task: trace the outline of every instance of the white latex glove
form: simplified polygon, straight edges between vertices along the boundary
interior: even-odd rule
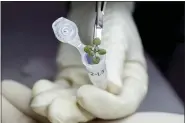
[[[6,80],[2,82],[2,101],[0,101],[2,104],[2,112],[0,120],[3,122],[1,123],[50,123],[46,119],[38,115],[32,111],[29,105],[30,104],[31,96],[31,90],[25,86],[18,83],[14,81],[10,80]],[[147,113],[139,113],[132,115],[132,116],[125,119],[116,120],[112,121],[105,121],[97,120],[89,122],[90,123],[138,123],[136,122],[143,123],[184,123],[184,115],[165,113],[149,112]]]
[[[51,122],[56,123],[71,123],[86,122],[95,118],[100,118],[105,120],[122,118],[134,113],[139,106],[146,94],[147,93],[148,83],[147,69],[140,38],[132,18],[132,3],[118,2],[108,2],[106,8],[104,19],[104,28],[101,46],[107,50],[106,62],[108,86],[107,91],[99,89],[91,84],[86,70],[81,60],[80,55],[77,49],[67,44],[61,44],[57,60],[59,70],[55,84],[45,80],[42,80],[36,83],[33,88],[33,99],[31,105],[34,111],[43,116],[48,117]],[[92,39],[95,16],[95,2],[72,2],[71,10],[68,17],[71,21],[75,22],[79,29],[80,37],[85,44],[89,43]]]
[[[30,106],[31,96],[31,89],[15,81],[11,80],[4,80],[0,85],[2,84],[1,96],[2,100],[1,102],[2,104],[1,110],[2,115],[1,119],[2,123],[39,123],[37,122],[44,123],[49,123],[49,121],[45,118],[41,116],[40,116],[34,112],[32,110]]]

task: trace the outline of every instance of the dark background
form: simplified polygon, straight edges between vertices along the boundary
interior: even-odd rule
[[[162,72],[172,85],[179,95],[183,100],[184,102],[184,85],[185,81],[184,76],[185,78],[184,67],[184,35],[184,2],[136,2],[136,8],[134,14],[135,21],[137,25],[139,32],[143,42],[143,45],[146,51],[150,54],[157,65]]]

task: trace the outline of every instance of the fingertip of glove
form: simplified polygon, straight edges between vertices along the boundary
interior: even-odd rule
[[[96,90],[96,87],[92,85],[84,85],[80,87],[77,92],[77,101],[83,108],[83,105],[85,105],[84,101],[84,97],[85,99],[87,95],[90,91],[91,92]],[[95,90],[94,89],[95,87]]]
[[[77,94],[81,92],[81,91],[85,92],[83,91],[88,91],[90,87],[91,88],[94,88],[96,86],[90,85],[85,85],[81,86],[78,90]]]
[[[59,98],[55,98],[52,102],[48,107],[48,112],[47,116],[49,120],[53,123],[66,123],[64,122],[66,117],[67,120],[67,117],[63,116],[67,113],[65,111],[65,107],[63,107],[62,103],[63,103],[61,99]]]
[[[108,81],[107,91],[113,94],[116,94],[117,95],[121,93],[123,86],[123,84],[121,82],[117,83],[111,82],[113,81]]]
[[[47,113],[47,107],[52,103],[53,99],[54,99],[58,96],[57,93],[53,92],[51,92],[47,91],[49,92],[42,93],[38,95],[33,98],[30,105],[33,110],[37,113],[43,116],[47,116],[46,111]]]
[[[41,93],[42,92],[52,89],[55,87],[55,84],[48,80],[42,79],[40,80],[39,80],[33,85],[32,92],[32,97],[33,97]]]
[[[47,117],[47,113],[46,115],[47,110],[45,109],[48,109],[44,106],[42,107],[38,107],[36,108],[32,107],[32,110],[36,113],[42,116]]]
[[[59,98],[55,98],[52,102],[52,103],[53,104],[49,105],[48,110],[48,119],[53,123],[74,123],[87,121],[89,119],[86,119],[83,115],[81,111],[76,104],[76,99],[70,98],[72,99],[65,99]]]
[[[31,107],[33,111],[42,116],[46,116],[45,117],[47,116],[46,111],[47,113],[46,108],[47,110],[47,105],[39,106],[37,106],[38,100],[32,100],[30,106]]]

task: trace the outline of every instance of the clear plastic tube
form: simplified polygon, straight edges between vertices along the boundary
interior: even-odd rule
[[[106,56],[102,55],[104,56],[100,56],[100,62],[97,64],[89,64],[88,61],[88,57],[86,53],[83,53],[82,56],[82,62],[86,68],[88,72],[89,77],[92,83],[96,86],[103,89],[106,89],[107,85],[106,76],[107,74],[105,62]]]
[[[58,40],[64,43],[67,43],[77,48],[80,53],[82,62],[86,68],[88,72],[89,77],[92,83],[96,86],[102,89],[106,89],[107,85],[106,77],[107,75],[106,67],[105,62],[106,56],[104,55],[100,56],[100,62],[97,64],[91,64],[88,62],[88,58],[86,52],[85,54],[84,49],[83,51],[85,45],[80,41],[80,38],[78,33],[78,29],[75,23],[65,18],[61,17],[62,18],[57,19],[52,25],[53,30],[55,35]]]

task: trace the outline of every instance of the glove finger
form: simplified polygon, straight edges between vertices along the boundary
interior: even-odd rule
[[[43,116],[47,117],[48,109],[48,107],[52,102],[55,98],[59,97],[64,98],[68,98],[66,99],[70,98],[75,95],[77,89],[75,88],[71,88],[69,89],[58,89],[47,91],[43,93],[41,93],[36,96],[35,96],[31,102],[31,106],[34,111],[42,116]]]
[[[54,122],[58,123],[56,122],[65,123],[73,123],[86,122],[93,119],[94,117],[86,111],[84,109],[80,108],[80,107],[76,102],[76,98],[74,97],[72,97],[67,99],[65,98],[57,98],[52,101],[52,103],[48,108],[48,118],[49,118],[51,122],[56,123]]]
[[[65,80],[60,80],[60,83],[56,82],[57,83],[50,82],[52,81],[42,79],[42,80],[37,81],[34,85],[32,89],[32,97],[34,97],[39,94],[43,92],[55,89],[60,89],[58,88],[62,89],[65,88],[61,83],[65,82]]]
[[[4,80],[2,83],[2,93],[5,98],[13,105],[22,112],[31,117],[34,119],[35,119],[41,122],[47,123],[47,120],[44,118],[39,116],[35,113],[34,113],[30,107],[31,94],[31,90],[27,87],[23,85],[18,83],[18,82],[11,80]]]
[[[102,119],[115,119],[124,117],[129,115],[135,112],[136,110],[143,98],[146,93],[146,89],[136,80],[131,78],[128,78],[124,83],[123,89],[120,95],[117,95],[117,96],[111,93],[105,91],[94,86],[90,85],[85,85],[80,88],[79,89],[77,92],[77,99],[79,104],[86,110],[91,113],[95,116]]]
[[[121,117],[120,115],[121,115],[120,111],[122,111],[123,107],[122,107],[124,102],[123,102],[116,96],[111,93],[109,93],[103,90],[91,85],[83,85],[77,92],[77,99],[80,106],[81,106],[86,110],[91,113],[98,118],[105,119],[113,119]]]
[[[124,2],[107,2],[105,11],[104,20],[104,28],[102,34],[102,47],[103,47],[107,50],[106,59],[107,78],[108,82],[108,91],[114,94],[118,94],[121,92],[123,84],[122,83],[121,76],[123,72],[124,68],[124,62],[126,58],[126,52],[128,49],[128,44],[127,40],[128,37],[125,32],[126,32],[124,20],[125,11],[124,13],[125,6],[124,8],[125,4]]]
[[[111,49],[109,47],[108,52],[106,58],[106,62],[107,78],[108,85],[107,89],[110,93],[117,94],[119,94],[121,92],[123,84],[122,85],[121,74],[123,73],[124,65],[123,67],[124,61],[124,51],[119,51],[118,48],[119,50],[118,46],[112,46]]]
[[[104,21],[103,40],[102,44],[107,50],[106,64],[107,66],[107,76],[110,84],[109,85],[108,90],[116,94],[120,91],[122,90],[121,83],[122,76],[124,76],[123,72],[125,71],[125,62],[139,62],[145,66],[146,66],[145,59],[143,53],[143,49],[142,45],[141,40],[137,31],[137,29],[133,20],[131,12],[132,4],[133,3],[117,2],[109,2],[106,4],[106,8],[104,17]],[[115,93],[114,89],[118,91]]]
[[[20,111],[9,102],[6,98],[2,96],[2,122],[5,123],[36,123],[36,121],[35,121],[28,116],[24,114],[24,113]]]

